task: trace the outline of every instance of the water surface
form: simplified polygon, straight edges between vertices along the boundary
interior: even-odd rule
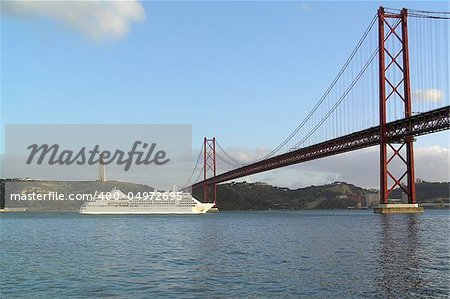
[[[368,211],[281,211],[259,212],[222,212],[215,214],[180,216],[91,216],[72,213],[2,213],[0,219],[1,273],[0,298],[24,297],[146,297],[218,298],[243,297],[251,298],[274,297],[278,298],[369,297],[448,297],[450,293],[449,212],[442,210],[428,210],[422,215],[378,215]]]

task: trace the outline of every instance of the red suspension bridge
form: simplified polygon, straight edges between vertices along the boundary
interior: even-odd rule
[[[203,191],[203,202],[216,202],[216,184],[250,175],[307,161],[378,145],[380,146],[380,203],[387,204],[390,193],[397,188],[401,188],[408,198],[408,202],[412,204],[416,203],[414,165],[414,137],[450,129],[448,23],[450,13],[423,11],[386,9],[381,6],[335,79],[307,116],[289,136],[270,152],[251,162],[242,162],[226,151],[216,140],[205,138],[192,174],[186,185]],[[229,169],[218,174],[217,165],[219,161]]]

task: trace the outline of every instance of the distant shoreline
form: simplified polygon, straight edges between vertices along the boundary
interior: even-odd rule
[[[248,182],[232,182],[217,185],[217,205],[221,211],[274,211],[329,210],[346,210],[350,208],[357,210],[361,208],[372,208],[378,205],[379,201],[378,190],[362,188],[345,182],[338,182],[317,186],[312,186],[296,189],[274,186],[261,182],[252,183]],[[11,200],[11,194],[26,194],[32,192],[45,194],[50,192],[63,193],[82,193],[107,192],[116,187],[126,193],[135,193],[155,190],[150,186],[128,182],[110,181],[103,182],[93,181],[42,181],[24,180],[18,181],[0,179],[0,198],[4,204],[0,206],[5,208],[2,212],[62,212],[77,212],[85,201],[23,201]],[[427,182],[420,182],[416,184],[417,196],[417,202],[427,209],[448,209],[450,202],[449,195],[450,183],[446,182],[437,183]],[[193,195],[196,199],[203,201],[203,190],[194,190]],[[392,197],[401,201],[402,196],[400,190],[393,190]],[[8,185],[5,191],[5,181]]]

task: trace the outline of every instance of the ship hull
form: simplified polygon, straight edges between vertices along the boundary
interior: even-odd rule
[[[161,215],[176,214],[180,215],[187,214],[203,214],[209,211],[215,204],[201,204],[201,206],[197,206],[192,208],[193,209],[173,210],[169,209],[161,211],[153,210],[147,210],[131,209],[127,207],[122,208],[118,207],[110,208],[91,208],[87,207],[83,209],[80,209],[79,213],[89,215],[125,215],[129,214],[136,215],[146,215],[157,214]]]
[[[213,203],[202,203],[194,198],[191,194],[184,192],[178,192],[171,201],[169,197],[165,200],[157,199],[160,197],[154,196],[149,196],[141,198],[133,198],[117,189],[113,189],[111,192],[105,193],[100,193],[94,200],[83,204],[79,211],[80,214],[95,215],[125,215],[129,214],[134,215],[161,214],[165,215],[170,214],[203,214],[209,211],[214,205]]]

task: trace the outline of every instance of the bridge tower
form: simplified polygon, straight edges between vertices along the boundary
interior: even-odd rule
[[[407,17],[407,11],[404,7],[399,14],[391,13],[386,13],[383,7],[380,7],[378,11],[379,67],[379,106],[380,128],[380,204],[388,204],[389,194],[397,187],[401,188],[408,199],[408,204],[416,204],[414,169],[413,136],[400,139],[392,139],[386,133],[386,128],[387,118],[395,111],[388,111],[389,107],[401,107],[404,112],[403,118],[412,117],[410,81]],[[394,168],[395,161],[401,164],[400,168]],[[408,131],[412,128],[404,128]]]
[[[215,137],[209,139],[205,137],[203,146],[204,152],[203,151],[204,158],[203,156],[204,165],[203,169],[204,173],[203,182],[203,202],[209,202],[211,196],[214,203],[216,206],[217,188],[217,184],[208,185],[205,181],[210,177],[216,177],[216,142]]]

